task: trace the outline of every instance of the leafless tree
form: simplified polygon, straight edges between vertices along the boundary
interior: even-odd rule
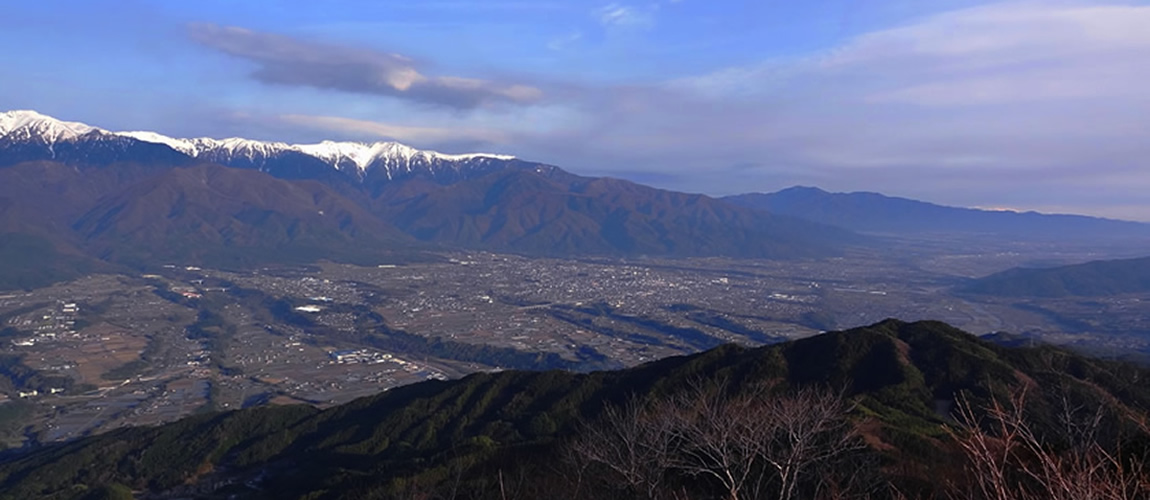
[[[669,420],[669,429],[677,446],[677,452],[673,457],[672,467],[689,475],[708,477],[722,485],[729,500],[757,496],[757,487],[763,484],[766,471],[762,461],[765,446],[769,439],[771,423],[762,403],[764,398],[752,396],[728,397],[725,386],[696,383],[687,391],[659,405],[659,413]]]
[[[837,458],[866,447],[854,424],[848,418],[848,414],[853,408],[840,394],[827,390],[804,388],[794,393],[771,399],[766,405],[767,417],[772,423],[770,439],[762,449],[763,457],[777,473],[779,480],[779,499],[790,500],[796,497],[796,488],[806,475],[820,465],[833,463]],[[817,486],[835,487],[837,484],[825,484],[821,481]]]
[[[955,497],[991,500],[1142,500],[1150,498],[1150,490],[1147,486],[1147,471],[1142,461],[1134,458],[1123,458],[1118,450],[1104,446],[1097,437],[1106,416],[1101,407],[1082,415],[1081,407],[1074,407],[1064,398],[1060,418],[1063,430],[1064,449],[1057,449],[1041,437],[1026,416],[1027,391],[1025,387],[1013,393],[1005,402],[995,399],[978,412],[965,396],[960,397],[957,406],[956,425],[949,430],[966,456],[972,484],[955,492]]]
[[[572,442],[558,449],[558,463],[552,464],[551,469],[564,485],[562,493],[556,497],[574,500],[581,500],[588,477],[588,471],[593,465],[591,455],[585,453],[583,448],[590,444],[578,442],[590,439],[587,434],[583,433]]]
[[[830,484],[818,479],[815,469],[853,451],[866,448],[855,427],[849,419],[850,406],[841,394],[822,389],[808,388],[778,394],[770,385],[760,385],[741,395],[726,397],[724,387],[696,385],[692,390],[671,401],[672,409],[666,413],[676,415],[673,427],[682,444],[675,466],[691,475],[710,476],[724,486],[729,500],[767,497],[769,485],[774,484],[772,497],[784,500],[795,499],[800,484],[809,479],[815,491]]]
[[[661,492],[666,475],[671,463],[673,434],[668,427],[670,420],[658,412],[649,410],[635,399],[622,407],[608,406],[597,424],[585,427],[578,438],[570,445],[569,452],[574,467],[593,466],[608,473],[611,481],[622,486],[636,496],[649,499],[656,499]]]
[[[591,464],[607,475],[600,478],[621,486],[636,497],[651,499],[663,497],[685,498],[685,491],[668,489],[669,478],[704,478],[704,489],[721,488],[727,500],[770,498],[789,500],[802,496],[846,498],[851,481],[841,481],[843,474],[833,474],[831,465],[840,458],[866,447],[849,416],[852,407],[840,393],[810,388],[782,392],[769,385],[758,385],[734,394],[726,384],[695,382],[688,390],[647,406],[634,402],[620,408],[608,408],[599,422],[584,429],[569,448],[574,467]]]

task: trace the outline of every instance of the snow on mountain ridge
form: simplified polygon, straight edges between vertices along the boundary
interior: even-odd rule
[[[72,140],[94,131],[103,132],[107,131],[78,122],[66,122],[29,110],[14,110],[0,113],[0,138],[16,135],[18,139],[42,138],[48,145],[64,140]]]
[[[165,144],[192,157],[199,157],[211,153],[226,153],[228,157],[245,156],[251,159],[258,155],[268,156],[287,151],[299,152],[321,160],[337,169],[348,163],[354,164],[361,173],[381,159],[384,164],[410,166],[415,160],[455,162],[483,158],[502,160],[512,160],[515,156],[479,153],[465,154],[446,154],[433,151],[421,150],[396,142],[378,142],[372,143],[324,141],[316,144],[290,144],[279,142],[267,142],[236,138],[218,140],[209,138],[177,139],[153,132],[140,131],[115,133],[146,142]]]
[[[180,152],[193,157],[197,156],[199,152],[196,141],[172,138],[154,132],[144,131],[132,131],[130,132],[120,132],[119,135],[150,143],[164,144]]]
[[[250,158],[261,155],[268,156],[293,148],[285,143],[256,141],[240,138],[215,139],[207,138],[183,139],[169,137],[154,132],[144,131],[134,131],[132,132],[119,132],[113,134],[151,143],[164,144],[176,150],[193,157],[198,157],[210,154],[224,154],[229,157],[244,156]]]
[[[513,156],[486,154],[467,154],[453,155],[430,151],[420,150],[395,142],[383,142],[369,143],[324,141],[318,144],[298,144],[290,146],[296,150],[337,166],[346,161],[354,163],[361,172],[379,159],[394,160],[408,167],[414,160],[435,161],[463,161],[478,158],[487,158],[503,160],[515,159]]]
[[[298,144],[293,146],[299,151],[322,160],[336,166],[348,161],[356,165],[359,171],[365,171],[373,162],[382,157],[393,157],[402,158],[408,161],[420,151],[397,143],[382,142],[370,144],[347,142],[324,141],[317,144]]]
[[[209,138],[180,139],[149,131],[110,132],[78,122],[65,122],[37,112],[20,110],[0,113],[0,139],[16,132],[22,141],[38,137],[51,144],[63,140],[72,140],[93,131],[155,144],[163,144],[191,157],[207,157],[214,161],[225,159],[246,158],[252,161],[264,160],[285,152],[297,152],[316,158],[340,170],[352,164],[362,173],[376,163],[389,169],[404,166],[410,171],[414,162],[456,162],[479,159],[512,160],[515,156],[488,154],[447,154],[413,148],[397,142],[380,142],[370,143],[326,141],[316,144],[293,144],[259,141],[240,138],[215,139]]]

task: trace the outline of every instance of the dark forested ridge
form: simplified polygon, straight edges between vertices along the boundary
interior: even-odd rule
[[[1006,417],[993,409],[1024,408],[1027,428],[1056,450],[1077,450],[1074,440],[1062,440],[1060,415],[1078,416],[1066,408],[1098,408],[1105,431],[1096,433],[1097,450],[1122,449],[1120,463],[1128,472],[1146,449],[1143,424],[1150,401],[1145,368],[1084,357],[1049,346],[1009,348],[985,342],[940,322],[888,322],[755,349],[726,345],[696,355],[670,358],[626,370],[579,374],[559,371],[483,373],[452,381],[434,381],[403,387],[326,410],[298,406],[261,408],[197,416],[155,428],[126,429],[6,457],[0,465],[0,498],[102,498],[114,494],[151,498],[749,498],[939,498],[965,490],[964,498],[990,498],[967,488],[982,484],[965,476],[982,463],[964,449],[979,439],[980,426],[963,427],[965,409],[978,418]],[[803,446],[834,453],[800,453],[786,473],[777,468],[779,453],[800,449],[788,435],[810,436]],[[714,453],[738,460],[728,467],[756,480],[736,481],[715,475]],[[1010,477],[1011,487],[1039,491],[1033,483]],[[614,445],[624,442],[642,444],[630,452]],[[1038,455],[1017,454],[1010,459],[1029,460]],[[794,422],[786,433],[779,425]]]
[[[1127,293],[1144,293],[1150,290],[1150,257],[1133,259],[1097,261],[1053,268],[1017,268],[994,274],[968,283],[962,290],[973,293],[1002,296],[1058,297],[1071,296],[1106,296]]]

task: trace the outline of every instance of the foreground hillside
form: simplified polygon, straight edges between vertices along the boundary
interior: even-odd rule
[[[1008,348],[988,343],[941,323],[887,321],[875,325],[756,349],[727,345],[693,356],[671,358],[627,370],[578,374],[563,372],[507,372],[473,375],[460,380],[414,384],[323,411],[301,406],[264,408],[198,416],[160,427],[123,430],[10,456],[0,466],[0,498],[236,498],[806,498],[889,497],[895,493],[924,498],[943,495],[962,485],[971,463],[958,446],[978,436],[954,422],[955,400],[968,402],[972,415],[982,416],[993,402],[1023,401],[1029,428],[1066,450],[1073,442],[1060,440],[1058,420],[1064,408],[1100,408],[1106,443],[1123,443],[1123,460],[1135,460],[1146,441],[1131,440],[1150,405],[1150,389],[1143,383],[1150,370],[1083,357],[1050,347]],[[768,441],[793,452],[801,447],[784,436],[811,435],[801,449],[834,450],[835,454],[801,453],[806,465],[777,469],[779,447],[751,447]],[[810,408],[822,408],[824,419],[812,424]],[[796,422],[790,431],[763,422]],[[738,434],[768,429],[782,434]],[[734,484],[733,471],[748,479]],[[719,458],[736,463],[718,468]],[[624,450],[617,443],[639,443]]]

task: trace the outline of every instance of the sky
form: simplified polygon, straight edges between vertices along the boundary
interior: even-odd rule
[[[4,3],[0,21],[0,110],[27,109],[112,130],[150,130],[177,137],[241,137],[292,142],[392,140],[449,153],[492,152],[557,165],[578,174],[626,178],[663,188],[714,195],[774,191],[798,184],[834,191],[872,191],[952,205],[1088,214],[1150,222],[1150,1],[800,0],[433,0],[413,1],[40,0]]]

